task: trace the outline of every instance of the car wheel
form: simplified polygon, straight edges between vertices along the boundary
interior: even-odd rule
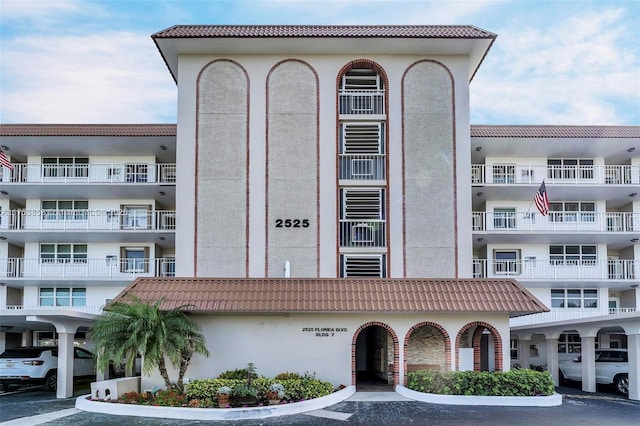
[[[629,381],[628,374],[620,374],[614,378],[614,386],[617,392],[623,395],[628,395],[629,388]]]
[[[52,371],[47,374],[43,387],[45,391],[56,391],[57,389],[57,373],[56,371]]]

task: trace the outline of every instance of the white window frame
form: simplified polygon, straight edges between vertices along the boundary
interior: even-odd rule
[[[51,243],[40,243],[40,263],[87,263],[87,254],[88,248],[87,244]],[[53,246],[53,251],[43,251],[43,248]],[[68,247],[69,251],[64,251],[60,249]]]
[[[42,307],[73,307],[86,306],[86,302],[87,294],[86,287],[40,287],[38,290],[38,304]],[[51,297],[47,295],[43,298],[43,290],[49,290],[52,292]],[[42,304],[43,300],[51,300],[51,304]]]
[[[555,309],[597,309],[598,307],[599,293],[597,288],[582,289],[570,288],[567,289],[557,288],[550,289],[551,301],[551,307]]]
[[[554,245],[549,245],[549,257],[551,266],[564,266],[569,265],[592,266],[596,266],[597,262],[597,246],[585,244],[586,245]],[[562,253],[551,253],[554,250],[562,249]],[[593,249],[593,253],[589,252]]]

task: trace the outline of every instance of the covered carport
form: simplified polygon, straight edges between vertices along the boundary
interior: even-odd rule
[[[58,357],[56,398],[68,398],[73,396],[73,388],[74,336],[80,327],[88,328],[96,314],[67,309],[48,308],[50,309],[16,309],[0,311],[0,322],[3,331],[22,332],[23,336],[21,344],[25,346],[33,346],[32,332],[37,331],[55,331],[58,335]]]
[[[588,392],[596,392],[595,359],[596,337],[601,330],[610,329],[621,329],[627,337],[627,344],[629,364],[629,399],[640,400],[640,312],[633,312],[613,315],[590,317],[577,320],[562,321],[515,327],[510,328],[512,337],[516,337],[523,348],[531,340],[533,335],[544,335],[546,346],[546,353],[547,369],[551,375],[555,384],[559,385],[558,368],[558,340],[561,334],[569,329],[579,333],[581,343],[582,369],[582,390]]]

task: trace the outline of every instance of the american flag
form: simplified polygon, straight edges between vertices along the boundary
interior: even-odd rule
[[[534,200],[537,208],[540,213],[545,217],[549,212],[549,200],[547,195],[546,188],[544,181],[543,181],[537,191],[534,197]]]
[[[14,167],[14,166],[3,151],[1,149],[0,152],[0,164],[5,167],[9,168],[11,171]]]

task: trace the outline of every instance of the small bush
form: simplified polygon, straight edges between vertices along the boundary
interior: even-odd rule
[[[228,370],[222,373],[218,376],[218,380],[219,379],[245,380],[246,381],[250,373],[248,368],[244,368],[242,369]],[[254,379],[258,377],[255,372],[251,372],[251,378]]]
[[[539,372],[526,369],[520,369],[507,372],[495,372],[457,371],[443,372],[426,370],[407,373],[407,388],[420,392],[439,394],[458,395],[503,396],[541,396],[552,395],[555,391],[551,376],[546,372]]]
[[[303,378],[300,374],[292,372],[282,372],[275,376],[275,379],[279,381],[280,380],[300,380]]]
[[[175,407],[181,407],[187,403],[187,398],[185,394],[177,392],[173,390],[161,390],[156,393],[154,405],[162,406]]]

